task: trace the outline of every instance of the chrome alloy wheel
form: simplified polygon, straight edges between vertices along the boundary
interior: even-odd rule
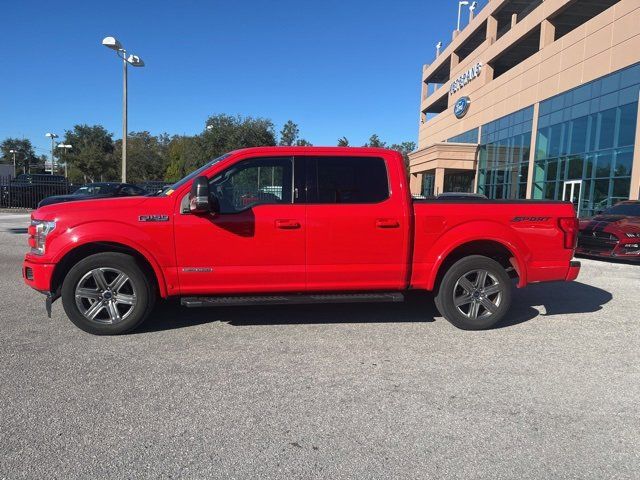
[[[91,270],[80,279],[75,288],[75,301],[80,312],[87,320],[103,324],[116,324],[127,318],[132,312],[137,302],[136,292],[133,283],[127,275],[118,269],[106,267],[102,267]]]
[[[456,308],[461,314],[470,319],[485,318],[495,313],[498,309],[502,301],[504,288],[496,277],[486,270],[472,270],[461,276],[457,281],[453,290],[453,301]]]

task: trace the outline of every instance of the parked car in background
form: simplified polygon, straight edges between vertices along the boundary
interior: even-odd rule
[[[100,183],[92,183],[81,187],[72,194],[51,196],[46,198],[39,202],[38,207],[59,203],[93,199],[117,197],[136,196],[149,194],[146,190],[135,185],[123,183],[109,182],[102,182]]]
[[[485,195],[477,193],[463,192],[446,192],[440,194],[436,196],[412,195],[413,200],[438,200],[442,201],[453,200],[451,201],[460,200],[467,200],[471,201],[476,200],[485,200],[489,199]]]
[[[623,201],[591,218],[581,220],[578,242],[576,253],[584,255],[611,258],[627,259],[640,261],[640,201]]]
[[[487,198],[484,194],[465,192],[445,192],[437,195],[436,199],[439,200],[487,200]]]
[[[20,174],[2,189],[2,204],[8,206],[14,206],[28,208],[36,208],[40,201],[45,198],[54,195],[61,195],[69,193],[69,183],[65,177],[60,175],[40,174]]]

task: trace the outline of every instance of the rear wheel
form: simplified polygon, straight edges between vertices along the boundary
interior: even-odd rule
[[[121,334],[133,329],[145,319],[152,309],[155,301],[155,291],[152,284],[138,264],[134,257],[122,253],[109,252],[92,255],[85,258],[72,267],[63,281],[62,290],[62,300],[65,311],[72,322],[84,331],[98,335]]]
[[[445,319],[457,327],[466,330],[480,330],[490,328],[502,319],[509,309],[511,301],[511,280],[502,265],[490,258],[478,255],[472,255],[459,260],[450,267],[443,277],[435,297],[436,306]]]

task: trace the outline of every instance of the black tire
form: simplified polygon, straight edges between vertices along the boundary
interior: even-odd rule
[[[504,267],[491,258],[479,255],[472,255],[459,260],[449,267],[439,285],[435,298],[436,307],[444,318],[457,327],[464,330],[479,330],[488,329],[504,318],[510,307],[512,294],[512,283]],[[483,285],[478,284],[484,279]],[[481,272],[486,272],[484,278]]]
[[[156,294],[153,281],[147,276],[134,257],[123,253],[105,252],[86,257],[73,266],[64,279],[62,287],[62,302],[67,316],[79,328],[94,335],[115,335],[131,331],[143,322],[152,310],[156,299]],[[100,284],[104,284],[106,288],[100,288]],[[95,319],[88,318],[93,314]]]

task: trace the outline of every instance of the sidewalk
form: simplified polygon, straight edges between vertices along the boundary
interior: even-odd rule
[[[24,211],[14,211],[0,210],[0,222],[6,221],[23,220],[28,220],[30,217],[30,212]]]
[[[0,216],[4,216],[6,214],[29,214],[33,211],[32,209],[20,208],[0,208]]]

